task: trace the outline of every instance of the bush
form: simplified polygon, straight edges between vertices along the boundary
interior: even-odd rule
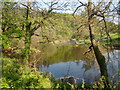
[[[36,72],[32,69],[30,67],[26,67],[20,64],[17,59],[3,58],[3,65],[2,69],[3,69],[1,82],[2,82],[1,86],[0,87],[3,88],[51,88],[52,86],[51,87],[51,82],[49,78],[45,77],[44,76],[41,72],[37,71]]]

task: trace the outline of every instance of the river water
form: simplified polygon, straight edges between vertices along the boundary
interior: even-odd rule
[[[42,44],[44,45],[40,45],[40,47],[38,49],[42,51],[42,53],[41,58],[37,58],[39,59],[39,71],[46,72],[48,72],[52,74],[55,78],[59,78],[67,76],[73,76],[78,78],[77,83],[81,83],[84,78],[86,84],[92,84],[97,81],[99,80],[100,76],[100,70],[95,58],[93,52],[92,52],[85,54],[84,53],[88,50],[88,46],[70,45],[53,45],[47,44],[49,45]],[[117,76],[119,63],[120,58],[118,54],[120,54],[120,50],[109,50],[107,53],[107,49],[106,51],[104,47],[100,48],[100,49],[105,57],[106,58],[106,62],[109,75],[109,81],[113,81],[114,84],[118,78],[118,74]]]

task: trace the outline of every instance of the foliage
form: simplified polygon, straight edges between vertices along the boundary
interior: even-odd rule
[[[118,80],[115,84],[111,84],[109,83],[107,88],[105,85],[105,77],[103,75],[100,79],[100,81],[96,84],[93,85],[93,88],[101,88],[108,89],[112,89],[116,90],[118,88],[119,84],[118,82],[120,81],[118,78]]]
[[[82,84],[78,84],[77,88],[78,86],[78,89],[100,89],[111,90],[115,90],[119,87],[119,83],[120,79],[118,79],[118,80],[114,85],[109,83],[108,87],[105,86],[105,78],[106,77],[102,76],[99,81],[98,81],[91,85],[86,85],[83,79]]]
[[[2,40],[2,44],[3,48],[8,48],[14,46],[16,46],[22,42],[18,42],[21,40],[25,43],[29,42],[28,43],[28,49],[30,48],[31,37],[36,35],[35,34],[33,28],[34,30],[37,26],[41,25],[40,26],[37,30],[39,32],[35,33],[41,38],[40,41],[45,41],[49,42],[50,41],[54,42],[57,40],[62,42],[63,41],[68,41],[74,39],[81,43],[90,43],[88,31],[86,27],[86,17],[83,12],[83,14],[79,15],[81,16],[75,15],[75,19],[71,14],[59,13],[51,12],[48,16],[48,13],[44,15],[42,15],[44,11],[31,10],[30,11],[28,16],[28,20],[26,20],[26,7],[24,7],[20,5],[15,2],[4,2],[4,6],[2,10]],[[69,88],[70,90],[74,86],[69,83],[62,83],[60,80],[52,82],[49,77],[45,76],[41,72],[37,71],[35,72],[33,68],[31,68],[26,65],[21,65],[24,64],[22,60],[7,58],[3,58],[3,67],[2,65],[3,72],[1,81],[2,83],[0,87],[3,88]],[[107,36],[105,30],[103,29],[104,24],[103,22],[98,24],[99,20],[95,18],[94,20],[95,24],[93,24],[94,38],[99,40],[99,39],[104,43],[108,42],[107,41]],[[48,50],[45,48],[46,53],[50,52],[48,60],[49,60],[52,55],[54,55],[53,59],[57,62],[56,58],[60,55],[61,59],[65,57],[64,54],[68,58],[68,56],[76,55],[76,53],[73,54],[71,52],[67,53],[65,52],[69,51],[73,50],[72,49],[68,47],[67,48],[63,47],[62,50],[58,47],[54,47],[55,50]],[[117,25],[111,22],[107,22],[108,28],[108,30],[110,34],[112,39],[112,43],[117,44],[119,43],[116,41],[120,41],[120,38],[116,37],[118,36],[116,32],[119,30]],[[80,88],[105,88],[104,83],[103,84],[104,77],[102,77],[98,83],[98,85],[89,86],[85,85],[85,84],[84,80],[80,86]],[[56,51],[57,52],[53,52],[58,48],[60,52],[60,54]],[[27,28],[28,23],[29,21],[30,28]],[[16,42],[11,41],[15,38]],[[27,56],[29,55],[30,49],[27,55],[25,54]],[[26,31],[29,31],[27,32],[28,36],[26,35]],[[29,40],[24,41],[26,40],[25,39],[29,38]],[[117,86],[117,85],[113,87],[114,88],[118,87]],[[47,14],[47,19],[45,20]],[[27,50],[27,49],[24,49],[24,51]],[[109,86],[112,88],[112,85]],[[110,44],[110,41],[109,43],[106,44]],[[72,57],[69,57],[70,58],[72,59]]]
[[[74,86],[67,82],[68,83],[63,83],[60,79],[56,79],[58,80],[53,81],[53,88],[64,89],[70,89],[74,88]]]
[[[37,25],[41,24],[41,27],[36,30],[36,34],[35,32],[32,32],[32,36],[35,36],[35,34],[40,35],[36,37],[41,37],[39,39],[40,42],[47,42],[51,41],[53,42],[57,40],[62,42],[62,41],[66,40],[67,41],[73,39],[74,39],[81,43],[81,42],[90,43],[89,40],[89,35],[87,27],[86,29],[86,24],[87,20],[85,15],[83,14],[85,13],[84,11],[82,16],[82,13],[80,16],[76,15],[73,18],[72,14],[60,13],[52,12],[48,15],[46,20],[42,21],[45,16],[42,16],[42,14],[44,11],[44,10],[39,12],[32,10],[30,10],[29,19],[28,17],[28,22],[32,22],[31,29],[34,29]],[[2,25],[3,37],[2,37],[4,41],[3,42],[3,46],[7,47],[10,46],[15,46],[13,45],[17,42],[19,46],[20,41],[19,43],[20,40],[24,41],[25,36],[26,22],[26,7],[21,7],[15,2],[4,2],[4,7],[2,10]],[[92,20],[96,23],[92,26],[94,33],[94,37],[99,40],[99,39],[105,43],[107,42],[105,30],[103,28],[104,24],[103,22],[99,23],[99,20],[95,18]],[[107,22],[108,28],[110,34],[115,34],[118,30],[118,25],[115,24],[111,22]],[[116,40],[119,37],[114,36],[113,35],[113,43],[115,42],[117,45],[117,40]],[[18,40],[16,42],[12,42],[12,39]],[[115,37],[117,38],[115,39],[114,38]],[[38,38],[34,38],[36,39]]]
[[[34,69],[27,66],[24,66],[19,63],[21,62],[16,59],[4,58],[3,59],[3,63],[2,70],[3,68],[2,78],[0,80],[2,83],[0,86],[2,88],[56,88],[67,89],[71,89],[75,87],[69,83],[64,83],[60,80],[61,79],[55,80],[55,78],[50,76],[51,75],[45,74],[44,74],[38,71],[34,71]],[[98,88],[106,89],[106,87],[104,83],[105,78],[103,75],[100,79],[100,81],[95,84],[91,85],[86,85],[84,80],[83,79],[82,84],[77,85],[78,90],[79,89]],[[116,89],[119,85],[119,80],[118,80],[115,85],[109,84],[109,89]]]
[[[44,74],[38,71],[34,71],[32,68],[25,66],[21,65],[17,59],[3,58],[3,64],[2,68],[3,68],[2,78],[0,79],[1,83],[0,87],[3,88],[74,88],[72,87],[74,86],[69,83],[63,83],[59,80],[58,79],[56,84],[56,81],[51,80],[49,75],[48,74]]]
[[[3,65],[2,69],[3,67],[2,79],[1,79],[2,81],[1,88],[51,88],[51,80],[50,82],[49,78],[44,77],[44,75],[40,72],[36,71],[36,72],[32,69],[26,66],[21,65],[17,59],[3,58]]]

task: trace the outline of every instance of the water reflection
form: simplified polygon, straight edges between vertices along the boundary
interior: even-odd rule
[[[113,83],[117,82],[115,81],[118,80],[118,76],[119,66],[120,57],[118,55],[120,52],[120,50],[116,50],[112,51],[110,54],[109,52],[110,55],[108,60],[107,53],[105,54],[107,65],[107,67],[109,75],[109,80],[113,80]],[[113,76],[114,76],[114,77],[113,78]]]
[[[86,55],[83,54],[88,50],[88,46],[83,46],[69,45],[45,45],[47,46],[43,45],[44,46],[40,45],[40,48],[37,48],[42,52],[43,52],[42,58],[39,60],[39,64],[45,65],[48,64],[46,65],[51,64],[53,64],[61,62],[65,62],[79,60],[83,60],[87,62],[87,63],[91,63],[91,61],[94,56],[92,53],[90,53]]]
[[[50,72],[57,78],[67,76],[73,76],[79,78],[78,82],[77,83],[81,82],[83,78],[85,80],[86,84],[92,84],[94,82],[99,80],[100,76],[100,72],[99,67],[96,61],[92,52],[85,55],[83,54],[88,50],[88,46],[84,46],[66,45],[40,45],[39,50],[41,50],[43,53],[42,57],[39,61],[39,71],[46,72]],[[114,50],[112,53],[110,50],[109,55],[109,59],[110,57],[109,61],[107,57],[108,55],[104,49],[102,49],[102,52],[106,54],[103,55],[105,55],[107,64],[107,67],[109,75],[109,80],[113,79],[114,82],[117,78],[112,78],[113,75],[117,75],[116,74],[118,71],[118,62],[120,58],[119,59],[118,55],[117,55],[120,50]]]
[[[93,66],[88,65],[88,64],[81,60],[77,60],[75,61],[65,62],[61,62],[56,64],[52,64],[48,67],[50,68],[41,67],[43,68],[39,71],[48,72],[52,72],[53,75],[57,78],[65,76],[72,76],[77,77],[79,78],[78,82],[81,82],[83,78],[84,79],[86,79],[84,80],[88,83],[90,83],[99,79],[100,73],[99,68],[96,66],[95,65]],[[78,62],[80,63],[75,63]]]

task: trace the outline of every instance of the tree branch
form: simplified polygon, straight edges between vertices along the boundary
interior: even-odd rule
[[[83,6],[84,5],[79,5],[81,6],[78,6],[75,10],[73,14],[74,15],[79,8]]]
[[[82,2],[78,0],[79,3],[83,6],[88,7],[88,5],[83,3]]]

